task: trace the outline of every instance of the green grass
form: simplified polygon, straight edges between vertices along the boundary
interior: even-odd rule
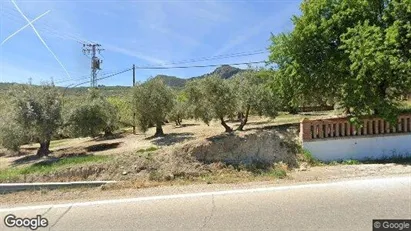
[[[353,159],[334,161],[323,163],[326,165],[350,165],[369,164],[385,164],[389,163],[400,164],[411,164],[411,156],[393,155],[391,156],[385,157],[378,159],[371,159],[357,160]]]
[[[287,172],[286,170],[279,167],[274,167],[272,168],[265,173],[267,175],[272,176],[276,178],[282,179],[286,177],[287,176]]]
[[[29,166],[17,168],[17,167],[0,170],[0,181],[10,180],[17,179],[22,175],[33,174],[45,174],[49,173],[54,172],[62,168],[69,166],[74,166],[90,162],[97,163],[105,162],[111,159],[107,156],[84,155],[86,156],[81,156],[65,158],[52,162],[45,161],[36,163]]]
[[[139,153],[150,152],[158,150],[158,148],[153,146],[151,147],[150,147],[146,149],[141,149],[135,152]]]
[[[361,163],[368,164],[384,164],[388,163],[403,164],[411,164],[411,155],[406,156],[393,154],[395,155],[393,155],[388,157],[384,157],[379,159],[368,159],[361,161]]]
[[[68,141],[63,139],[61,140],[54,140],[50,142],[50,148],[55,148],[62,145],[64,143]]]
[[[401,113],[411,113],[411,101],[405,101],[400,103],[400,107],[399,108]]]
[[[312,166],[316,166],[324,164],[319,160],[317,159],[307,150],[304,149],[302,150],[303,160]]]
[[[360,164],[362,163],[358,160],[354,160],[350,159],[349,160],[345,160],[340,163],[343,165],[355,165]]]

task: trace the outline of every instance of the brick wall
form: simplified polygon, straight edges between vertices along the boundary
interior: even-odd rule
[[[303,119],[300,123],[300,138],[302,142],[333,138],[354,137],[363,136],[393,134],[402,134],[407,133],[411,134],[411,114],[405,114],[398,117],[398,124],[394,126],[391,125],[387,122],[380,118],[374,117],[366,117],[362,118],[363,124],[362,128],[356,128],[354,125],[350,124],[348,118],[336,118],[315,120]]]

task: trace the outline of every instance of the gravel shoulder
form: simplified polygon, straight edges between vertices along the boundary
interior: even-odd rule
[[[281,186],[286,185],[312,183],[316,183],[351,179],[383,177],[392,177],[402,175],[411,177],[411,165],[391,164],[362,164],[358,165],[319,166],[292,170],[285,179],[274,179],[267,181],[247,182],[232,184],[209,184],[202,182],[189,182],[191,183],[174,181],[160,183],[157,185],[148,185],[142,186],[140,183],[123,185],[116,187],[104,189],[104,187],[96,188],[88,188],[66,189],[50,190],[28,191],[2,195],[0,198],[0,207],[23,206],[30,205],[45,204],[68,203],[94,200],[115,199],[150,196],[175,194],[201,192],[259,187]]]

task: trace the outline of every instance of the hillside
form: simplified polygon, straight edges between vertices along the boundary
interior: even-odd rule
[[[236,74],[245,70],[227,65],[223,65],[215,69],[213,72],[198,76],[185,79],[174,76],[162,75],[158,75],[153,78],[160,78],[169,86],[176,89],[180,89],[185,86],[186,82],[192,80],[200,78],[204,78],[211,75],[215,75],[219,76],[223,79],[228,79],[232,77]],[[131,88],[128,86],[100,86],[104,94],[108,96],[119,95],[123,95]],[[88,87],[77,87],[75,88],[68,88],[65,93],[69,95],[81,95],[87,91]],[[17,84],[15,83],[4,83],[0,82],[0,94],[5,94],[10,87]],[[60,87],[63,92],[65,89],[64,87]]]
[[[154,78],[161,78],[168,86],[178,88],[183,88],[187,81],[202,78],[208,77],[206,76],[216,75],[223,79],[228,79],[232,77],[236,74],[241,72],[245,70],[239,68],[233,67],[229,65],[224,65],[215,69],[213,72],[209,73],[199,76],[193,77],[186,79],[180,78],[175,76],[159,75],[158,75]]]
[[[191,79],[196,78],[203,78],[211,75],[215,75],[219,76],[223,79],[228,79],[232,77],[236,74],[244,71],[244,69],[242,69],[230,66],[231,65],[222,65],[214,70],[213,72],[209,73],[196,77],[191,78]]]
[[[175,88],[179,88],[184,86],[187,80],[185,79],[179,78],[175,76],[162,75],[158,75],[154,78],[158,78],[163,80],[165,84],[171,87]]]

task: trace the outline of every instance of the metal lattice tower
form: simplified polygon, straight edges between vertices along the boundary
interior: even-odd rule
[[[91,53],[91,77],[90,79],[91,87],[97,87],[97,74],[98,70],[102,70],[101,69],[102,60],[98,57],[96,56],[97,52],[99,53],[105,49],[98,48],[102,46],[99,44],[83,44],[83,53],[86,54],[86,53],[89,54]]]

